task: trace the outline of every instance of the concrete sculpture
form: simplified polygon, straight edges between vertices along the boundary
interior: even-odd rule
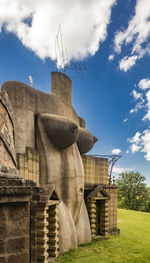
[[[51,256],[57,256],[58,248],[60,253],[76,247],[80,244],[91,242],[91,236],[103,234],[105,235],[110,231],[117,230],[116,223],[116,185],[109,185],[108,178],[108,160],[85,156],[84,154],[90,151],[97,140],[85,127],[85,121],[78,116],[71,103],[72,85],[71,81],[65,74],[58,72],[52,72],[51,79],[51,94],[47,94],[31,87],[23,83],[12,81],[5,82],[2,87],[0,101],[0,146],[1,150],[0,159],[0,163],[1,175],[6,168],[6,176],[11,174],[21,176],[27,182],[30,180],[35,181],[37,186],[31,184],[32,191],[31,198],[31,210],[34,205],[35,227],[34,234],[36,237],[33,241],[36,252],[36,256],[31,256],[31,262],[47,262]],[[114,217],[115,226],[111,226],[111,219],[109,223],[109,207],[108,202],[113,195],[111,206]],[[93,176],[91,180],[89,176]],[[30,248],[32,254],[32,248]]]

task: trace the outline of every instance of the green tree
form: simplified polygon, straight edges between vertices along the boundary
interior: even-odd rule
[[[146,211],[147,201],[148,203],[149,198],[148,187],[147,189],[145,182],[144,184],[145,179],[146,178],[139,173],[137,172],[130,172],[128,173],[124,173],[120,174],[119,178],[116,180],[118,188],[118,205],[120,208],[124,208],[132,210]]]
[[[150,212],[150,187],[147,187],[148,194],[148,198],[146,202],[145,210],[146,212]]]

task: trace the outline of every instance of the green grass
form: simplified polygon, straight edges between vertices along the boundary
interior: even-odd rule
[[[103,240],[93,240],[90,244],[81,246],[77,249],[70,250],[69,252],[65,253],[58,257],[57,262],[62,263],[136,263],[150,263],[150,213],[146,213],[134,211],[119,209],[118,212],[118,227],[121,231],[120,236],[112,236],[107,239]]]

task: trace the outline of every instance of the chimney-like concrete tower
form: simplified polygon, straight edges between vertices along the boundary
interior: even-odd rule
[[[56,94],[63,102],[69,106],[70,105],[71,105],[72,88],[72,83],[69,77],[66,75],[60,72],[52,72],[51,75],[51,92],[52,94]]]

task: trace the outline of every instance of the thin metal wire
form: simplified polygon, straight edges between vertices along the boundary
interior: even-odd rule
[[[75,78],[83,80],[83,71],[88,70],[88,68],[89,64],[81,62],[77,62],[71,59],[69,59],[68,54],[67,48],[65,48],[65,53],[64,51],[63,38],[62,34],[61,25],[59,25],[57,34],[56,35],[54,47],[56,60],[56,69],[57,71],[64,72],[69,71],[71,75],[71,78]]]

